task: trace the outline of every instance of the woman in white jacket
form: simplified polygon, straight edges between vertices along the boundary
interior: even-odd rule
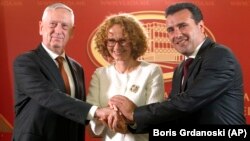
[[[97,68],[92,77],[90,84],[89,93],[87,96],[87,102],[100,107],[107,107],[109,99],[115,95],[122,95],[127,97],[138,106],[163,101],[164,97],[164,82],[161,68],[158,65],[137,60],[146,52],[148,46],[147,39],[147,35],[143,26],[136,18],[129,14],[121,13],[123,14],[114,15],[107,17],[100,26],[97,31],[95,40],[96,48],[105,59],[110,62],[110,65],[103,67]],[[101,122],[95,119],[95,120],[90,121],[90,125],[92,132],[96,135],[102,135],[104,141],[148,141],[148,134],[133,134],[128,132],[122,133],[115,132],[108,128]]]

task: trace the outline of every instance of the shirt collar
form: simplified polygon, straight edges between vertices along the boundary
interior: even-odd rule
[[[195,50],[189,57],[185,56],[185,60],[189,58],[195,58],[198,52],[202,45],[205,41],[206,40],[203,41],[199,44]]]
[[[53,52],[46,47],[46,45],[45,45],[42,43],[41,43],[43,48],[44,48],[49,55],[54,61],[59,55]],[[63,52],[60,56],[64,57],[65,59],[65,52]]]

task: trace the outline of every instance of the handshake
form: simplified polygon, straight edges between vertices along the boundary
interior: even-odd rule
[[[112,97],[109,101],[108,106],[103,108],[98,108],[95,113],[95,116],[93,116],[102,122],[102,123],[106,125],[112,130],[116,132],[125,133],[127,132],[127,126],[128,124],[132,124],[134,123],[133,114],[134,110],[136,107],[136,105],[126,97],[124,96],[119,95]]]

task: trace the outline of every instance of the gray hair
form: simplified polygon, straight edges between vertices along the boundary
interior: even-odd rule
[[[72,25],[74,25],[74,14],[72,9],[66,5],[62,3],[56,3],[52,4],[46,7],[46,8],[43,13],[42,20],[43,21],[47,16],[49,11],[50,11],[60,8],[65,9],[69,11],[71,15]]]

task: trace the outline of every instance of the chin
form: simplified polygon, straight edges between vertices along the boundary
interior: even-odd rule
[[[124,61],[124,59],[122,58],[116,58],[113,60],[118,61]]]

